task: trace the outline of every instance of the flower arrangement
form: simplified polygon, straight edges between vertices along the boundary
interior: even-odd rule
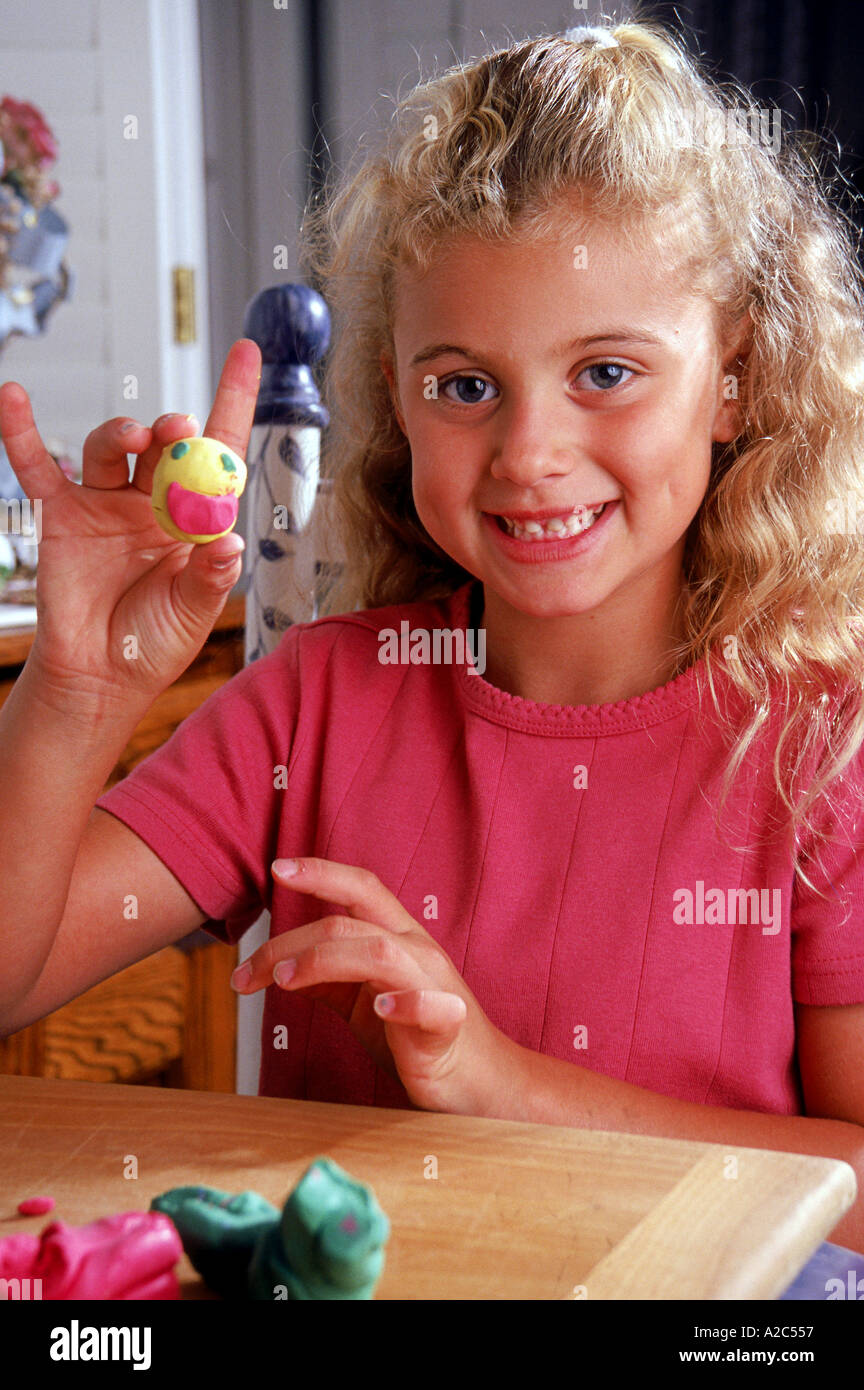
[[[59,153],[56,138],[38,107],[6,95],[0,101],[0,355],[8,338],[15,333],[33,337],[44,332],[47,317],[56,303],[69,297],[74,278],[62,258],[68,241],[68,226],[51,205],[60,192],[59,183],[48,174]],[[0,605],[26,605],[34,603],[37,543],[31,535],[6,534],[6,526],[0,526]],[[0,504],[25,496],[0,443]],[[46,447],[69,478],[78,481],[76,467],[60,441],[46,441]]]
[[[55,180],[46,180],[45,169],[56,161],[58,149],[53,133],[39,110],[31,104],[5,96],[0,103],[0,145],[4,154],[0,166],[0,179],[16,188],[37,209],[58,196],[60,189]]]
[[[72,280],[62,258],[68,238],[68,226],[50,205],[60,192],[59,184],[48,174],[59,153],[56,138],[38,108],[7,95],[0,100],[0,347],[13,332],[33,336],[44,331],[45,318],[56,302],[69,296]]]

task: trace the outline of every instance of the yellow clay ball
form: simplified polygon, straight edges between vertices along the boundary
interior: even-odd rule
[[[173,442],[165,448],[154,471],[151,498],[151,503],[156,520],[166,533],[177,540],[201,544],[209,542],[231,531],[237,522],[238,500],[246,485],[247,471],[244,461],[233,451],[220,441],[204,437],[193,437]]]

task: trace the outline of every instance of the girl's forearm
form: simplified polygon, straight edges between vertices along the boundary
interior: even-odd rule
[[[826,1238],[864,1254],[864,1127],[844,1121],[803,1116],[787,1116],[704,1105],[663,1095],[566,1061],[535,1052],[513,1043],[512,1071],[498,1101],[483,1111],[487,1117],[755,1148],[834,1158],[847,1162],[854,1169],[858,1184],[858,1199]]]
[[[76,700],[52,689],[29,660],[0,710],[0,1017],[35,984],[47,960],[63,915],[78,848],[94,804],[147,706],[143,703],[108,706],[104,701]]]

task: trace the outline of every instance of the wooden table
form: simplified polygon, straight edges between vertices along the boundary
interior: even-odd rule
[[[233,1192],[253,1188],[279,1207],[310,1162],[325,1154],[372,1188],[392,1224],[385,1269],[376,1296],[385,1299],[774,1299],[783,1291],[856,1198],[855,1173],[845,1162],[826,1158],[428,1113],[3,1075],[0,1079],[0,1235],[39,1231],[49,1219],[79,1224],[125,1210],[147,1210],[152,1197],[174,1186],[202,1183]],[[17,1217],[18,1201],[47,1192],[58,1204],[50,1217]],[[209,1296],[185,1256],[178,1269],[185,1299]],[[137,1179],[123,1178],[132,1156],[137,1160]]]

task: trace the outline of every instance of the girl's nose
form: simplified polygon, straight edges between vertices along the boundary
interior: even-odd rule
[[[571,405],[565,420],[547,399],[546,407],[538,395],[509,403],[511,408],[500,416],[501,435],[497,438],[491,470],[493,476],[523,487],[533,486],[545,480],[568,475],[589,461],[579,439],[578,421],[573,417]]]
[[[552,451],[541,443],[534,446],[506,447],[493,459],[490,469],[493,476],[523,487],[533,486],[547,479],[568,475],[573,471],[576,461],[572,455],[568,457],[564,450]]]

